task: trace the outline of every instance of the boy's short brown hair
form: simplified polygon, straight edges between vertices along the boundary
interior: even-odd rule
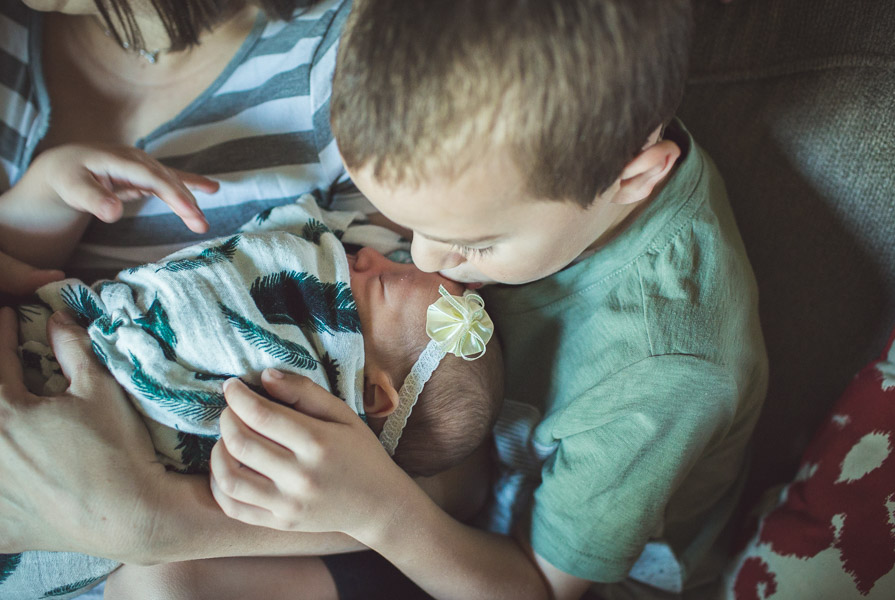
[[[356,0],[341,41],[331,99],[332,128],[348,168],[372,167],[374,176],[385,184],[416,183],[431,175],[455,176],[487,152],[505,147],[527,179],[528,191],[535,197],[575,202],[586,207],[618,178],[624,166],[639,152],[651,132],[671,119],[681,99],[686,73],[691,23],[690,0]]]

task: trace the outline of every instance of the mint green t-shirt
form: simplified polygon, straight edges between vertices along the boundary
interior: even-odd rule
[[[693,570],[725,521],[738,495],[738,483],[745,469],[745,450],[767,389],[767,360],[758,318],[756,284],[717,169],[678,122],[667,132],[684,150],[673,177],[622,234],[590,256],[545,279],[521,286],[494,286],[482,290],[502,341],[506,365],[506,399],[538,410],[529,445],[548,450],[530,505],[530,541],[535,552],[562,571],[592,581],[608,582],[624,580],[650,540],[662,540],[678,559],[682,580]]]

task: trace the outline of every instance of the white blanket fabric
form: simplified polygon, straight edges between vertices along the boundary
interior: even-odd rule
[[[115,280],[87,284],[71,278],[39,289],[39,302],[19,308],[21,352],[30,388],[37,393],[61,393],[68,385],[46,342],[46,319],[56,310],[69,309],[87,329],[96,353],[127,392],[143,416],[161,460],[174,469],[190,473],[207,471],[208,456],[218,434],[218,417],[226,405],[221,387],[224,380],[235,375],[260,392],[260,374],[267,366],[302,373],[343,399],[363,417],[363,343],[358,314],[350,288],[348,264],[342,243],[373,246],[384,253],[405,253],[407,244],[397,234],[365,223],[361,214],[320,210],[312,195],[304,195],[296,203],[261,213],[232,237],[213,240],[177,252],[162,261],[120,273]],[[112,561],[62,553],[28,552],[6,561],[11,568],[4,578],[0,568],[0,600],[73,597],[118,566]]]

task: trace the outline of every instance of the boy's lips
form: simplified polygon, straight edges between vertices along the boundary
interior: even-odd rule
[[[448,279],[463,284],[470,289],[476,289],[481,286],[496,282],[475,272],[471,272],[462,265],[459,267],[439,271],[439,274]]]

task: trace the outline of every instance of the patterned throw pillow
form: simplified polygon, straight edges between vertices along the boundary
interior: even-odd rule
[[[725,578],[725,598],[738,600],[849,599],[895,600],[895,347],[894,331],[886,350],[878,361],[869,365],[860,372],[837,403],[804,453],[799,471],[794,480],[771,497],[771,505],[759,518],[756,532],[732,562]]]

